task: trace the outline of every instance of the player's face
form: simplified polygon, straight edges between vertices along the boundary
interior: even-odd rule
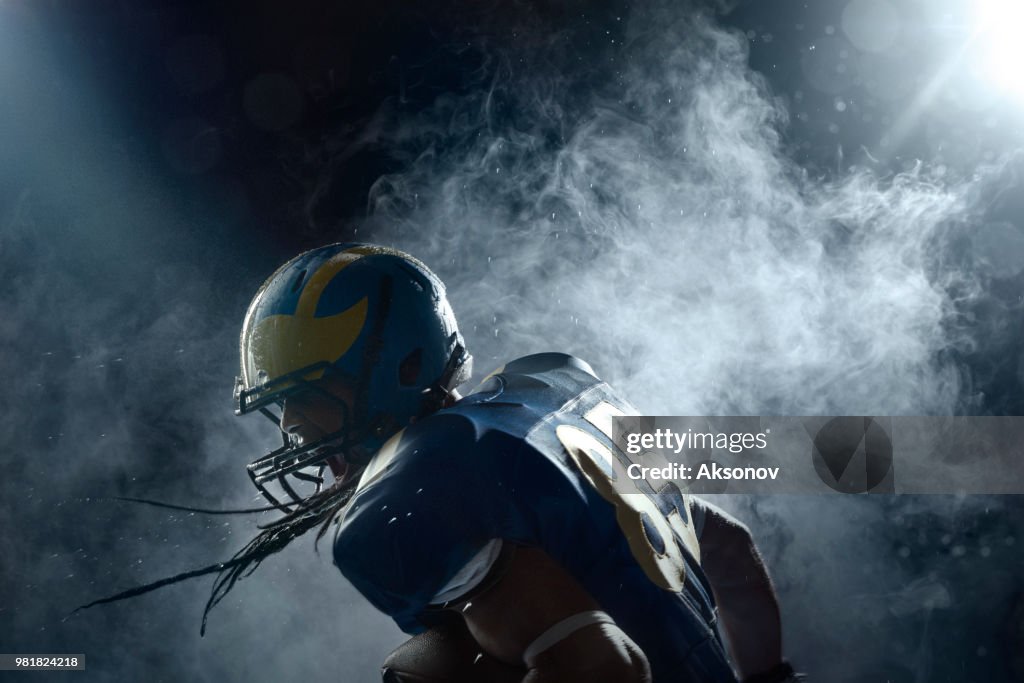
[[[315,442],[350,425],[345,425],[346,415],[351,415],[354,401],[354,393],[348,381],[341,377],[335,376],[324,378],[311,383],[309,388],[285,399],[282,410],[279,428],[287,434],[296,437],[301,445]],[[343,481],[350,472],[347,462],[339,456],[333,456],[326,460],[336,480]]]

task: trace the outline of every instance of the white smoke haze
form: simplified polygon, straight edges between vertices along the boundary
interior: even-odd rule
[[[422,258],[444,278],[481,376],[513,357],[551,349],[583,357],[645,412],[656,414],[945,414],[985,408],[964,355],[1008,348],[1007,361],[981,363],[979,373],[1009,372],[1010,392],[1021,386],[1019,295],[1011,291],[1021,263],[1019,217],[986,215],[1020,184],[1018,157],[987,169],[939,170],[925,161],[895,170],[870,163],[840,173],[802,168],[791,159],[788,110],[749,66],[745,39],[689,5],[652,2],[625,11],[608,45],[572,55],[574,27],[532,37],[529,46],[491,54],[479,89],[441,94],[429,107],[410,112],[388,101],[359,137],[389,151],[402,165],[374,185],[358,238],[397,246]],[[255,499],[243,465],[276,444],[268,425],[230,415],[238,328],[248,299],[268,273],[240,266],[236,239],[211,229],[203,250],[188,250],[198,210],[176,206],[143,174],[99,143],[77,168],[62,169],[58,153],[46,151],[54,186],[2,212],[0,358],[17,391],[4,393],[0,421],[9,437],[0,501],[1,544],[0,599],[0,651],[87,651],[92,658],[82,680],[377,680],[379,663],[403,636],[339,578],[325,544],[316,558],[310,538],[265,563],[212,612],[206,639],[197,636],[209,581],[191,582],[62,620],[73,607],[96,597],[228,557],[256,532],[253,518],[213,518],[77,500],[123,493],[211,507],[249,507]],[[719,501],[751,526],[781,591],[789,655],[819,681],[929,681],[938,670],[974,671],[978,680],[1011,680],[997,661],[1005,608],[1023,576],[1021,504],[996,497],[720,497]],[[161,439],[176,456],[158,459],[141,448]],[[16,458],[28,436],[55,441]],[[333,140],[324,153],[346,164],[346,146]],[[70,217],[47,208],[55,196],[68,203]],[[66,112],[78,98],[73,88],[56,100]],[[43,225],[60,219],[74,228],[47,233]],[[74,147],[74,130],[53,145]]]
[[[442,273],[483,371],[513,356],[548,349],[567,349],[587,358],[647,412],[665,414],[945,414],[961,407],[957,369],[937,354],[970,342],[951,328],[958,298],[978,295],[974,275],[944,258],[950,230],[967,216],[967,184],[937,184],[921,166],[882,179],[865,167],[833,180],[810,177],[787,158],[780,140],[787,113],[747,64],[744,37],[718,29],[706,15],[682,18],[661,9],[632,16],[626,35],[630,48],[616,80],[591,94],[575,118],[544,115],[563,109],[545,74],[516,78],[457,103],[443,102],[396,132],[396,144],[441,138],[399,175],[381,179],[371,196],[370,235],[415,253]],[[502,97],[519,115],[508,123],[488,105]],[[518,117],[536,122],[532,131],[516,127]]]

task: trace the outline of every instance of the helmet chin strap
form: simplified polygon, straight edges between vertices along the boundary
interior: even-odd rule
[[[457,332],[453,332],[448,340],[455,344],[440,378],[424,391],[417,419],[431,414],[444,407],[455,388],[466,380],[471,373],[472,363],[472,356],[468,353]]]

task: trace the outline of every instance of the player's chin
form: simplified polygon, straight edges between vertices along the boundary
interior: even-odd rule
[[[352,466],[340,456],[331,456],[326,461],[331,471],[335,481],[335,485],[343,485],[352,479],[355,475],[355,468]]]
[[[349,476],[349,470],[348,463],[336,456],[327,459],[327,465],[331,468],[331,472],[334,476],[334,482],[338,484],[345,483],[345,479]]]

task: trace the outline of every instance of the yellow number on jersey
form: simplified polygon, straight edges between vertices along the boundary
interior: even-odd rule
[[[626,538],[633,555],[651,581],[663,589],[675,592],[682,590],[686,576],[685,552],[699,562],[699,548],[690,518],[688,497],[671,485],[650,495],[637,488],[635,482],[626,476],[625,467],[609,448],[591,433],[570,425],[561,425],[555,430],[558,438],[574,463],[603,498],[615,506],[617,522]],[[609,402],[602,402],[585,414],[584,418],[611,439],[611,417],[625,415]]]

